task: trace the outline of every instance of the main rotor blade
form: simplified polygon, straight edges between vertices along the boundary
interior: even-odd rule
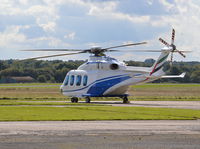
[[[147,42],[142,42],[138,43],[134,43],[122,45],[116,46],[105,48],[103,49],[107,50],[110,49],[123,47],[130,46],[139,45],[143,44],[147,44]]]
[[[84,53],[85,52],[79,52],[77,53],[73,53],[59,54],[55,55],[41,56],[32,58],[24,59],[25,60],[32,60],[44,58],[55,57],[68,55],[72,55]]]
[[[162,52],[162,50],[109,50],[106,52]]]
[[[177,51],[184,53],[189,53],[193,51],[189,50],[176,50],[173,52],[179,52]]]
[[[174,44],[175,35],[175,31],[176,30],[172,29],[172,37],[171,44]]]
[[[170,46],[166,41],[161,38],[159,38],[159,42],[160,41],[167,46],[170,47]]]
[[[110,51],[106,51],[109,52],[162,52],[166,50],[108,50]],[[178,50],[176,50],[172,52],[177,52],[180,53],[178,52],[184,53],[188,53],[193,51]],[[166,51],[168,51],[167,49]]]
[[[75,49],[29,49],[25,50],[19,50],[22,51],[83,51],[85,50]]]

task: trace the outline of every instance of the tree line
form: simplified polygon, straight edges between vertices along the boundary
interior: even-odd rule
[[[11,60],[0,60],[0,79],[13,76],[30,76],[36,80],[38,82],[40,82],[59,83],[63,81],[67,72],[73,69],[77,69],[80,65],[84,63],[86,61],[78,60],[71,60],[67,61],[55,60],[51,61],[41,60],[31,60],[23,61],[15,60],[9,59]],[[200,62],[173,62],[172,66],[167,62],[164,67],[164,70],[169,74],[171,74],[176,75],[186,71],[186,76],[182,79],[162,79],[155,81],[158,82],[169,82],[190,83],[200,83]],[[133,61],[125,61],[126,64],[130,66],[150,66],[154,63],[154,59],[148,59],[143,62]]]

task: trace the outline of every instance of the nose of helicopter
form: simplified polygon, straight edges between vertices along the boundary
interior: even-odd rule
[[[63,93],[63,85],[61,85],[60,88],[60,92]]]

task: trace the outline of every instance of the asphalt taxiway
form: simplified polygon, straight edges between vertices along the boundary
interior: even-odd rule
[[[122,104],[122,102],[113,101],[113,102],[108,101],[104,101],[103,103],[112,105],[113,106],[125,106],[142,107],[149,107],[166,108],[174,108],[189,109],[193,109],[200,110],[200,101],[130,101],[130,103],[128,104]],[[101,101],[100,103],[102,103]]]
[[[84,149],[82,148],[93,149],[95,148],[100,149],[114,149],[119,148],[128,149],[132,148],[141,149],[156,149],[160,148],[175,149],[179,148],[182,149],[196,149],[200,148],[200,120],[177,121],[173,120],[167,120],[157,121],[152,120],[148,121],[60,121],[26,122],[0,122],[0,149],[18,149],[16,148],[24,149],[66,149],[64,148],[73,149]]]

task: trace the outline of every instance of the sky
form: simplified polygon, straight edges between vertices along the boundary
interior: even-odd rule
[[[57,48],[76,49],[87,49],[96,46],[105,48],[106,47],[114,46],[132,42],[141,42],[145,41],[149,44],[127,48],[130,49],[158,50],[165,46],[157,40],[161,37],[170,43],[171,41],[171,31],[173,27],[176,31],[175,44],[179,50],[192,50],[192,53],[188,53],[185,59],[178,54],[174,54],[174,60],[179,61],[199,61],[200,55],[200,0],[55,0],[0,0],[0,55],[0,60],[13,59],[23,59],[38,56],[64,53],[62,52],[31,52],[19,51],[26,49]],[[152,58],[156,59],[159,55],[159,53],[118,52],[113,53],[107,53],[107,55],[121,60],[130,60],[143,61],[148,58]],[[74,55],[52,58],[48,58],[48,60],[56,59],[65,60],[84,60],[88,58],[89,54],[82,54],[78,55]]]

